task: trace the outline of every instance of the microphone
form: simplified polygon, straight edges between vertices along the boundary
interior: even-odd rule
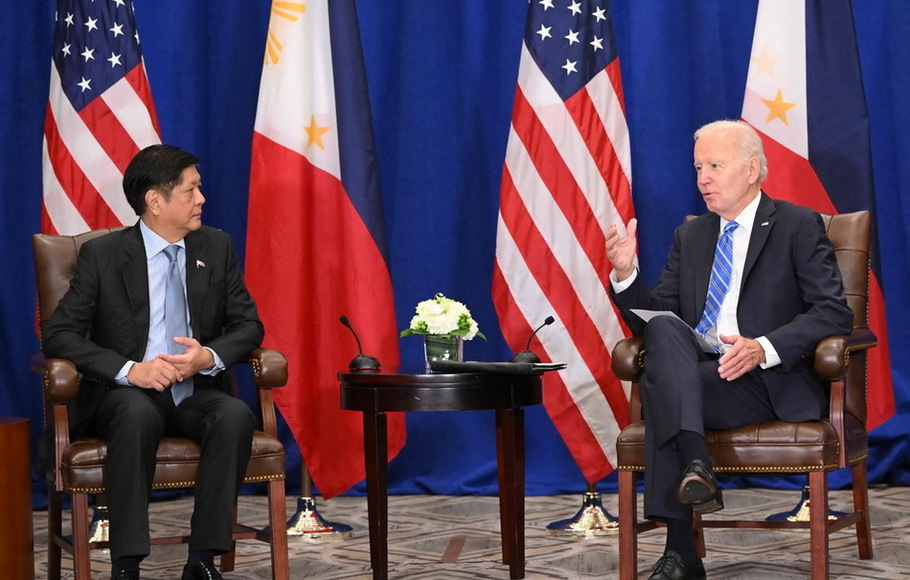
[[[377,372],[381,369],[380,361],[375,357],[364,355],[359,338],[346,316],[344,315],[339,317],[340,322],[352,332],[357,343],[359,354],[350,361],[348,369],[352,372]]]
[[[525,351],[515,354],[510,360],[510,362],[525,363],[530,363],[535,364],[541,362],[540,358],[530,350],[530,342],[540,329],[551,324],[556,320],[552,316],[548,316],[541,325],[536,328],[529,337],[527,342]]]

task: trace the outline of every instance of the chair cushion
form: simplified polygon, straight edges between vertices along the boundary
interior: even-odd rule
[[[73,441],[63,453],[60,466],[64,488],[67,492],[84,493],[100,493],[104,492],[103,467],[107,449],[106,441],[96,438],[84,438]],[[193,487],[201,449],[195,441],[189,439],[166,437],[160,442],[156,457],[157,465],[152,489],[158,490]],[[285,463],[285,453],[282,443],[272,436],[258,430],[254,432],[251,457],[244,481],[249,483],[284,479]]]
[[[780,421],[746,426],[735,429],[720,431],[707,430],[706,437],[709,452],[716,471],[722,473],[780,473],[814,471],[830,471],[840,467],[838,458],[839,448],[837,435],[831,423],[824,421],[792,423]],[[626,471],[644,471],[645,425],[643,421],[628,425],[620,434],[616,444],[619,469]],[[868,437],[862,422],[847,414],[845,418],[848,466],[866,458]]]

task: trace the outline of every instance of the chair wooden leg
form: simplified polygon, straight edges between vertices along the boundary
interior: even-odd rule
[[[697,555],[701,558],[706,558],[706,551],[704,533],[704,529],[702,525],[702,520],[700,514],[697,513],[693,513],[693,532],[696,551]]]
[[[72,502],[72,530],[74,554],[73,553],[75,580],[91,580],[91,571],[90,550],[88,545],[90,520],[88,506],[88,496],[84,493],[75,493],[71,494]]]
[[[51,482],[48,487],[48,539],[47,558],[48,580],[60,580],[61,574],[61,562],[62,550],[56,539],[61,537],[62,533],[62,504],[60,494]]]
[[[635,580],[638,574],[637,565],[638,556],[637,551],[637,496],[635,472],[630,471],[619,471],[618,483],[619,555],[619,580]]]
[[[287,521],[285,491],[285,484],[284,479],[268,482],[268,500],[269,522],[271,538],[271,554],[272,580],[289,580],[289,567],[287,533]]]
[[[822,471],[813,471],[809,473],[810,528],[810,563],[812,580],[828,580],[829,576],[828,509],[828,496],[827,473]]]
[[[873,555],[873,550],[871,534],[871,525],[868,500],[868,489],[866,464],[864,460],[852,467],[852,481],[854,510],[861,514],[860,520],[856,524],[857,545],[860,559],[871,559]]]

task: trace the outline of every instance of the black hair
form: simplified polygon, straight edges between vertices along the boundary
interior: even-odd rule
[[[169,201],[172,190],[180,181],[183,172],[187,167],[199,165],[199,159],[194,155],[175,146],[161,144],[149,146],[140,151],[130,162],[123,175],[123,189],[128,202],[137,214],[141,216],[147,208],[145,198],[146,192],[151,189],[158,191],[165,199]]]

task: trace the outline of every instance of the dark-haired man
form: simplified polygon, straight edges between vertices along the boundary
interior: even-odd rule
[[[112,580],[139,579],[139,562],[149,554],[148,508],[158,443],[165,434],[193,438],[202,445],[202,459],[197,474],[188,561],[183,571],[183,580],[221,579],[213,557],[230,550],[234,503],[250,456],[255,417],[245,402],[231,395],[225,371],[260,344],[264,332],[253,301],[248,292],[228,235],[201,224],[203,197],[197,157],[174,146],[154,145],[140,151],[124,171],[124,193],[139,217],[137,225],[85,242],[80,252],[77,270],[43,337],[44,355],[72,360],[84,376],[74,434],[90,433],[108,440],[108,453],[104,471],[111,536]]]

